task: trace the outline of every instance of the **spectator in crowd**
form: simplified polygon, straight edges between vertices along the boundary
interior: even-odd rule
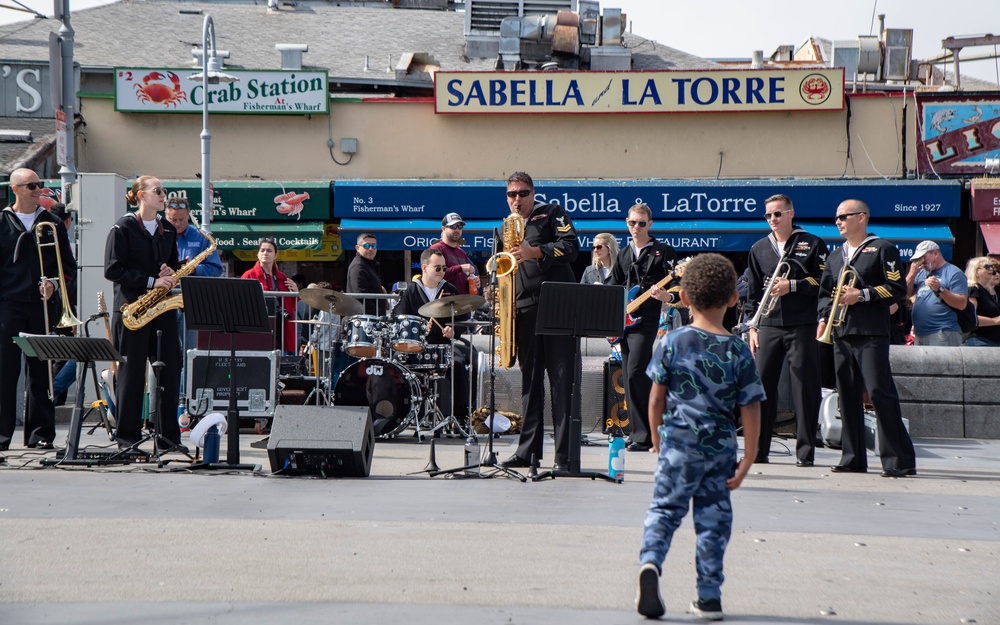
[[[605,284],[607,280],[613,271],[615,261],[620,251],[617,239],[611,233],[600,233],[595,236],[592,250],[592,264],[585,269],[581,280],[581,284]]]
[[[447,268],[443,279],[455,286],[458,294],[478,294],[480,283],[477,266],[470,260],[468,254],[461,248],[464,242],[463,231],[466,224],[458,213],[453,212],[446,215],[442,220],[441,240],[430,247],[439,251],[444,257]]]
[[[978,346],[995,347],[1000,346],[1000,305],[994,288],[997,282],[998,271],[989,257],[977,257],[968,261],[965,272],[969,284],[968,299],[975,306],[978,320],[978,327],[963,343],[967,346]]]
[[[385,290],[380,281],[380,265],[375,259],[377,252],[377,240],[374,234],[368,233],[360,233],[357,238],[355,249],[357,254],[348,267],[346,292],[352,294],[385,294]],[[364,298],[365,315],[380,315],[385,313],[385,301],[374,298]]]
[[[927,240],[920,243],[913,254],[909,271],[906,277],[907,297],[915,297],[912,312],[913,331],[916,345],[931,346],[961,346],[962,334],[959,324],[957,311],[964,309],[968,300],[968,281],[959,268],[945,261],[937,243]]]

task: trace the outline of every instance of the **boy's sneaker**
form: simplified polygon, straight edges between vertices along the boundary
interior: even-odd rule
[[[705,599],[699,598],[692,602],[690,608],[690,612],[696,616],[703,619],[716,621],[724,619],[724,614],[722,610],[720,599]]]
[[[642,565],[639,572],[638,587],[636,598],[636,606],[639,614],[651,619],[656,619],[664,615],[666,611],[665,605],[660,592],[660,572],[654,563],[647,563]]]

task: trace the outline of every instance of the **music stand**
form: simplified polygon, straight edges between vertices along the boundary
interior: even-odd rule
[[[84,367],[76,393],[75,403],[66,448],[61,460],[51,464],[78,464],[93,465],[96,461],[79,459],[79,444],[82,431],[84,391],[87,368],[94,366],[93,362],[119,362],[123,359],[111,342],[104,338],[46,335],[29,336],[13,337],[14,341],[27,356],[46,361],[63,361],[74,360],[83,363]]]
[[[234,278],[214,278],[186,276],[181,279],[181,289],[188,329],[230,334],[230,350],[229,373],[230,384],[227,417],[227,451],[226,462],[195,465],[189,468],[204,468],[255,471],[259,470],[259,465],[240,464],[239,437],[239,416],[236,392],[235,369],[236,333],[256,333],[265,334],[271,332],[261,284],[257,281]]]
[[[550,477],[588,477],[592,479],[601,478],[615,483],[620,481],[604,473],[596,472],[581,472],[581,413],[582,359],[580,347],[580,337],[606,337],[621,334],[625,321],[625,291],[622,287],[572,283],[546,282],[541,285],[540,298],[536,326],[536,334],[571,336],[575,338],[575,348],[572,399],[569,429],[570,446],[568,471],[549,470],[533,477],[534,481]]]

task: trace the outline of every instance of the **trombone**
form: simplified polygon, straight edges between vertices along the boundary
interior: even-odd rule
[[[842,326],[846,318],[847,308],[846,304],[841,303],[842,296],[845,286],[854,288],[858,281],[859,277],[856,271],[845,265],[840,274],[837,285],[833,292],[832,309],[825,329],[823,333],[817,340],[823,343],[832,344],[832,334],[834,327]]]
[[[70,302],[58,240],[56,223],[44,221],[39,221],[33,228],[38,252],[39,264],[42,284],[48,281],[58,281],[62,308],[62,313],[56,328],[65,328],[78,326],[83,323],[72,313]],[[54,247],[55,253],[58,277],[45,277],[45,265],[42,247]],[[43,312],[46,335],[51,333],[48,304],[43,295]],[[49,383],[49,399],[54,400],[54,384],[51,363],[47,363]],[[50,229],[52,241],[47,243],[41,242],[44,229]]]

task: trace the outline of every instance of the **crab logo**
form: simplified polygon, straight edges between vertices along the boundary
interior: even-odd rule
[[[297,215],[297,219],[301,219],[301,214],[304,209],[304,202],[311,198],[307,192],[300,193],[288,192],[273,198],[276,205],[276,210],[279,214],[288,215]]]
[[[50,210],[57,203],[61,203],[61,194],[58,189],[46,188],[42,188],[40,196],[38,200],[39,205],[46,210]]]
[[[177,107],[180,102],[187,102],[187,95],[181,88],[180,78],[173,72],[162,73],[157,71],[152,71],[141,79],[134,87],[139,102],[150,102],[154,104],[163,104],[166,109],[172,106]]]
[[[832,93],[832,86],[829,80],[824,75],[815,73],[806,76],[800,84],[799,90],[801,96],[806,103],[813,105],[820,105],[827,101]]]

